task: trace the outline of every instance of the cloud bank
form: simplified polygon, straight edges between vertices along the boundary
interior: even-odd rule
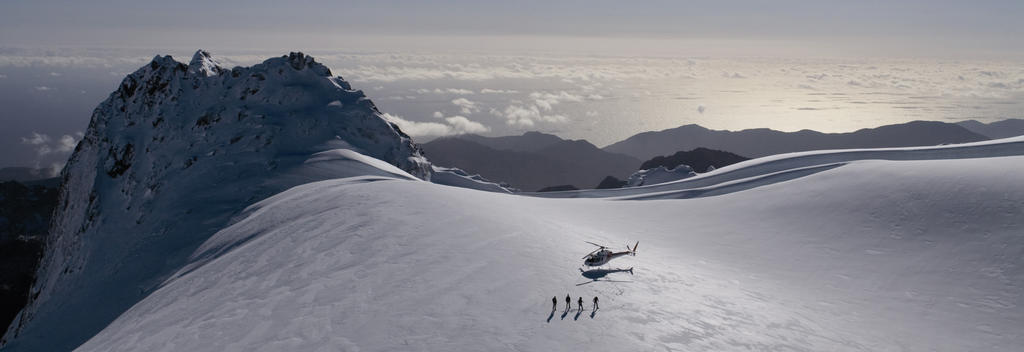
[[[21,138],[22,144],[28,145],[35,149],[36,154],[36,158],[33,163],[33,168],[42,170],[51,177],[56,176],[63,167],[66,162],[67,158],[84,135],[82,132],[77,132],[72,135],[65,134],[55,139],[46,134],[36,132],[32,132],[29,136]]]
[[[396,115],[385,113],[384,116],[387,120],[399,126],[402,131],[415,138],[432,138],[471,133],[476,134],[489,132],[490,129],[482,124],[471,120],[463,116],[439,117],[444,122],[421,122],[408,120]],[[438,113],[433,116],[437,117]]]

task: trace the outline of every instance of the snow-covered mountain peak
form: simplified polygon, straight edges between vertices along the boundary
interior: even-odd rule
[[[302,70],[308,68],[318,74],[325,76],[332,76],[331,71],[325,66],[316,62],[312,56],[305,55],[301,52],[291,52],[289,55],[281,57],[291,66],[296,70]],[[276,60],[271,59],[267,62],[271,62]]]
[[[26,346],[58,346],[73,347],[155,287],[185,262],[190,251],[248,205],[296,185],[325,179],[363,175],[411,175],[429,181],[432,169],[417,146],[397,126],[387,121],[368,97],[310,57],[299,52],[267,60],[251,67],[223,68],[209,53],[199,50],[187,66],[169,56],[156,56],[151,62],[126,77],[115,91],[94,110],[90,125],[63,172],[64,184],[58,209],[33,295],[37,295],[6,337]],[[43,339],[45,326],[67,320],[79,322],[59,339]],[[345,158],[318,158],[321,152],[345,148]],[[154,263],[123,259],[130,255],[153,256]]]
[[[195,119],[195,127],[222,130],[246,126],[273,129],[283,126],[298,127],[297,120],[324,125],[318,130],[306,125],[303,133],[322,133],[322,138],[304,138],[303,142],[312,141],[316,145],[332,139],[344,140],[359,152],[390,162],[420,178],[429,179],[429,167],[425,165],[419,150],[399,128],[385,120],[374,104],[361,91],[355,90],[341,77],[332,77],[329,69],[309,56],[299,52],[267,60],[251,67],[224,68],[207,52],[198,50],[188,66],[176,61],[169,56],[156,56],[152,62],[125,78],[115,95],[117,99],[109,100],[103,105],[115,105],[113,110],[121,112],[127,126],[134,126],[141,114],[133,114],[125,105],[140,104],[145,108],[172,103],[178,105],[189,105],[202,108],[215,107],[219,114],[227,110],[236,111],[236,124],[212,124],[223,121],[214,113],[190,111],[176,116]],[[244,122],[247,111],[266,109],[274,113],[260,114],[259,119],[274,120],[274,124]],[[154,129],[167,120],[167,113],[149,117]],[[315,110],[297,116],[295,111]]]
[[[193,56],[193,57],[188,65],[188,72],[193,75],[197,75],[205,77],[208,76],[213,76],[221,74],[225,69],[207,52],[203,50],[198,50]]]
[[[143,70],[147,67],[152,70],[156,70],[161,67],[178,68],[188,68],[181,63],[177,61],[170,55],[156,55],[147,66],[140,67],[140,70]]]

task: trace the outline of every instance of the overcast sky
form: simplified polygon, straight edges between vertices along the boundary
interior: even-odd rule
[[[434,47],[492,50],[501,47],[516,51],[564,47],[565,41],[551,43],[555,38],[580,37],[643,39],[639,42],[627,40],[628,50],[662,53],[669,44],[661,41],[681,41],[690,50],[722,51],[757,56],[776,56],[788,53],[840,56],[849,55],[917,57],[921,56],[1020,57],[1024,49],[1024,0],[986,0],[964,1],[927,0],[797,1],[786,0],[706,1],[482,1],[476,0],[448,1],[234,1],[184,0],[155,2],[122,0],[69,1],[42,0],[8,1],[0,3],[0,46],[104,46],[160,48],[201,46],[210,49],[354,48],[401,50]],[[614,45],[571,42],[581,50],[616,49]],[[502,42],[472,39],[481,36],[540,37]],[[429,40],[410,38],[427,36]]]

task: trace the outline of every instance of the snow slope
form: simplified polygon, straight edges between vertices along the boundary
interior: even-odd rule
[[[689,198],[699,194],[715,195],[722,192],[703,192],[707,190],[716,188],[736,191],[775,182],[784,181],[842,165],[851,161],[875,159],[882,160],[921,160],[978,158],[1022,155],[1024,148],[1024,136],[970,143],[927,147],[882,148],[868,149],[827,150],[779,154],[745,161],[680,180],[657,183],[645,182],[643,186],[615,189],[565,191],[561,192],[529,193],[534,196],[560,198],[582,197],[587,198],[620,197],[628,198],[633,195],[648,197],[656,193],[675,194],[674,198]]]
[[[297,186],[254,204],[192,252],[186,265],[78,349],[82,351],[251,351],[508,350],[531,351],[578,349],[608,350],[1017,351],[1024,342],[1024,269],[1021,262],[1024,251],[1024,144],[1020,138],[978,144],[915,149],[818,152],[754,160],[677,182],[618,191],[573,192],[566,196],[614,196],[608,199],[550,199],[477,191],[379,175],[321,181]],[[590,272],[585,278],[578,269],[582,255],[592,249],[586,239],[618,247],[640,240],[638,256],[615,259],[610,267],[634,267],[634,274]],[[618,199],[737,182],[783,173],[798,174],[711,196],[682,199],[623,201]],[[588,309],[562,313],[564,295],[584,296]],[[601,298],[601,310],[590,311],[589,298]],[[559,297],[559,310],[550,311],[551,296]]]

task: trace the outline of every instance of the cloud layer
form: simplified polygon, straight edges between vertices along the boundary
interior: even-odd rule
[[[46,134],[33,132],[28,136],[21,138],[21,143],[32,147],[36,153],[36,157],[32,164],[34,168],[42,170],[46,172],[52,177],[57,175],[63,167],[66,162],[67,158],[77,145],[83,136],[83,132],[77,132],[72,135],[65,134],[57,138],[52,138]]]
[[[36,132],[32,132],[30,136],[21,138],[23,144],[31,145],[35,148],[37,155],[42,156],[53,154],[68,154],[73,151],[78,142],[83,136],[83,132],[77,132],[74,136],[65,134],[56,139],[52,139],[49,135]]]
[[[463,116],[440,117],[439,120],[444,122],[429,121],[425,122],[407,120],[399,116],[385,113],[384,117],[391,122],[399,126],[401,130],[412,137],[427,138],[432,138],[471,133],[476,134],[489,132],[490,129],[482,124],[471,120]]]

